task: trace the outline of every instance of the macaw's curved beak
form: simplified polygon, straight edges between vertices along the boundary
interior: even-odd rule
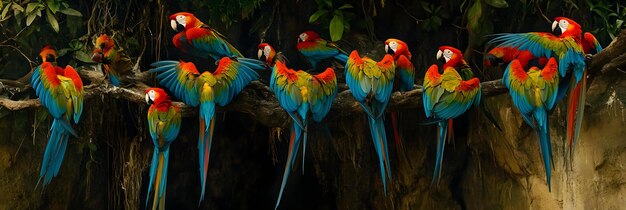
[[[149,96],[147,93],[145,96],[145,100],[148,105],[152,105],[154,102]]]
[[[385,45],[385,51],[387,54],[394,55],[395,53],[395,51],[388,46],[390,45]]]
[[[262,49],[259,49],[257,55],[259,60],[265,61],[266,59],[265,57]]]
[[[437,53],[436,57],[437,61],[439,61],[443,63],[446,63],[446,61],[443,55],[443,53],[440,49]]]
[[[558,26],[558,21],[554,21],[552,24],[552,30],[554,35],[557,36],[559,36],[564,32],[560,29],[562,28]]]

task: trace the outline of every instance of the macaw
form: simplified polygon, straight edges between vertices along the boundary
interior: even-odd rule
[[[444,62],[443,68],[444,70],[450,67],[454,68],[461,76],[462,80],[470,80],[475,77],[474,73],[468,63],[464,58],[461,51],[453,47],[447,46],[440,46],[436,59],[441,60]],[[482,100],[480,100],[479,105],[483,113],[487,118],[498,130],[502,130],[499,124],[495,119],[495,117],[488,111]],[[453,123],[453,119],[449,119],[447,124],[448,126],[448,136],[451,140],[454,138]]]
[[[286,164],[280,191],[275,208],[277,208],[280,203],[285,186],[293,164],[297,155],[298,150],[302,137],[303,145],[303,164],[302,169],[304,172],[304,159],[306,151],[307,134],[308,126],[308,116],[309,110],[314,121],[321,122],[329,111],[333,101],[337,94],[337,79],[333,68],[328,68],[323,72],[316,75],[312,75],[304,71],[289,69],[282,61],[278,60],[273,68],[270,83],[270,88],[277,97],[280,105],[289,115],[293,120],[291,131],[288,156]]]
[[[207,173],[211,147],[213,140],[213,134],[215,123],[215,105],[226,106],[248,83],[259,78],[257,71],[263,70],[261,61],[251,59],[239,60],[224,57],[218,61],[217,69],[212,73],[208,71],[200,73],[193,63],[189,62],[168,60],[155,62],[151,65],[156,68],[149,70],[158,74],[157,77],[162,85],[169,89],[174,95],[188,105],[195,107],[199,107],[199,120],[200,126],[198,147],[199,151],[199,157],[201,184],[201,188],[200,203],[204,197]]]
[[[244,58],[244,56],[232,45],[226,40],[226,37],[202,22],[191,13],[185,12],[179,12],[170,16],[170,22],[172,29],[178,33],[173,38],[173,43],[175,47],[187,53],[204,58],[210,57],[217,61],[224,57],[233,57]]]
[[[42,187],[45,187],[58,173],[61,166],[68,143],[69,135],[72,135],[78,138],[78,134],[71,124],[78,124],[81,115],[83,110],[83,97],[84,93],[82,80],[74,68],[68,65],[63,69],[55,64],[57,55],[54,49],[50,46],[46,46],[42,50],[40,54],[43,63],[35,69],[31,77],[31,84],[42,105],[47,108],[49,112],[54,119],[51,128],[51,134],[45,150],[39,178],[37,185],[43,180]]]
[[[571,19],[563,17],[556,17],[552,25],[552,30],[561,34],[557,37],[550,33],[539,32],[519,33],[509,33],[499,34],[489,43],[497,43],[497,47],[509,47],[516,48],[520,50],[528,50],[533,56],[547,58],[554,57],[558,60],[559,76],[561,77],[556,100],[559,101],[569,92],[567,118],[567,128],[566,137],[569,144],[570,159],[572,155],[573,148],[578,138],[584,112],[584,103],[586,96],[586,77],[586,70],[585,53],[599,52],[602,48],[593,35],[586,33],[584,37],[580,25]]]
[[[155,187],[152,209],[165,209],[165,197],[167,178],[167,173],[169,154],[169,149],[172,142],[177,138],[181,124],[181,117],[180,108],[172,103],[170,98],[163,89],[157,88],[149,88],[145,90],[145,101],[150,105],[147,116],[150,134],[152,138],[154,146],[154,150],[150,172],[150,179],[147,198],[146,199],[146,207],[148,206],[149,194],[152,190],[153,184]]]
[[[317,32],[311,31],[305,31],[299,35],[298,38],[297,48],[299,52],[303,54],[311,64],[313,69],[315,69],[318,62],[330,58],[335,58],[343,64],[347,63],[348,57],[346,52],[342,50],[335,44],[327,41],[321,38]]]
[[[550,164],[552,160],[552,154],[548,118],[548,112],[553,109],[556,103],[559,80],[557,62],[553,56],[542,70],[534,66],[526,72],[519,60],[513,60],[506,69],[503,76],[502,81],[510,91],[511,96],[514,104],[521,113],[524,121],[534,129],[539,137],[540,146],[545,169],[548,187],[551,191],[551,169]]]
[[[411,61],[412,56],[406,43],[397,39],[391,38],[384,41],[385,47],[385,52],[393,56],[396,67],[395,74],[395,78],[399,78],[394,82],[394,90],[398,90],[402,92],[409,91],[414,88],[415,70],[414,66]],[[391,112],[391,118],[394,135],[394,137],[398,151],[404,154],[405,152],[397,123],[398,119],[397,112],[393,111],[395,112]]]
[[[287,59],[281,52],[277,52],[272,46],[267,43],[262,43],[258,45],[258,59],[264,61],[267,66],[271,68],[273,68],[275,63],[280,60],[284,65],[287,61]]]
[[[444,58],[446,62],[443,67],[443,74],[439,73],[438,66],[434,63],[427,71],[424,79],[423,88],[423,101],[426,117],[433,118],[438,122],[438,137],[436,159],[435,167],[432,182],[434,184],[438,182],[440,178],[446,139],[452,136],[451,124],[451,120],[465,113],[472,105],[479,106],[481,99],[481,88],[479,79],[475,77],[467,79],[463,78],[463,76],[473,75],[471,68],[459,69],[455,62],[463,62],[461,52],[454,48],[445,46],[440,48],[437,54],[437,59]]]
[[[545,66],[548,60],[547,58],[543,57],[537,57],[532,54],[529,50],[520,50],[515,47],[495,47],[489,51],[484,57],[484,67],[490,67],[495,66],[499,63],[508,63],[514,60],[518,60],[523,67],[527,68],[529,64],[536,66]]]
[[[132,64],[129,57],[123,55],[120,49],[116,47],[114,40],[110,38],[105,34],[103,34],[96,39],[95,47],[93,51],[92,60],[98,63],[103,63],[105,76],[108,76],[110,83],[115,86],[120,86],[122,79],[131,72]]]
[[[395,63],[393,57],[387,53],[381,61],[377,62],[367,57],[361,58],[355,49],[350,55],[345,67],[346,71],[346,83],[355,99],[357,100],[367,114],[371,135],[379,161],[381,176],[385,194],[386,194],[386,178],[391,179],[391,173],[389,163],[387,141],[383,119],[383,115],[390,99],[395,77]]]

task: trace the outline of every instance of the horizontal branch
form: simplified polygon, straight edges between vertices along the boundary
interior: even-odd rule
[[[218,112],[225,111],[235,111],[249,114],[265,125],[270,126],[282,126],[287,120],[288,116],[279,105],[277,100],[267,85],[257,81],[253,81],[238,95],[232,103],[225,107],[218,107]],[[149,87],[144,84],[153,79],[149,72],[140,72],[130,79],[130,85],[122,87],[117,87],[110,85],[104,80],[104,75],[99,71],[97,71],[93,68],[86,67],[77,69],[82,79],[90,81],[92,83],[84,87],[86,99],[94,97],[121,99],[140,104],[145,103],[144,94],[144,90]],[[362,111],[361,107],[344,84],[340,84],[339,90],[341,89],[332,105],[331,112],[334,116],[345,116]],[[389,106],[389,110],[395,110],[421,106],[421,86],[416,85],[414,90],[402,93],[398,92],[394,92],[390,100]],[[38,99],[14,100],[0,97],[0,105],[14,111],[23,109],[40,107],[41,104]],[[490,96],[505,93],[506,89],[499,80],[495,80],[482,83],[485,96]],[[187,106],[183,103],[179,102],[174,103],[183,109],[183,116],[193,116],[197,115],[197,109]],[[30,87],[30,85],[17,82],[12,82],[9,86]]]
[[[219,107],[217,111],[235,111],[249,114],[264,125],[272,127],[285,125],[288,120],[288,116],[279,105],[277,100],[269,89],[267,85],[257,81],[250,83],[227,107]],[[103,74],[91,67],[77,68],[82,79],[91,81],[90,85],[85,86],[85,98],[95,97],[121,99],[140,104],[144,103],[144,91],[148,86],[144,84],[154,79],[149,72],[138,72],[130,78],[130,85],[122,87],[114,87],[105,82]],[[609,70],[623,67],[626,62],[623,58],[626,50],[626,31],[623,31],[605,50],[593,56],[589,68],[591,73],[601,73]],[[344,84],[339,84],[340,91],[332,105],[331,115],[339,117],[351,115],[356,112],[362,112],[362,109]],[[395,110],[418,107],[422,106],[422,90],[421,86],[416,85],[414,90],[403,92],[394,92],[389,102],[389,110]],[[12,110],[18,110],[42,106],[37,99],[16,100],[0,97],[0,105]],[[481,83],[484,98],[509,92],[499,79]],[[31,86],[23,83],[22,79],[14,81],[1,80],[0,93],[3,89],[14,88],[23,91]],[[178,102],[174,103],[183,109],[183,116],[197,116],[197,109]]]

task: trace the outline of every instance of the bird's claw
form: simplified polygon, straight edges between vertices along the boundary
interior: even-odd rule
[[[585,61],[587,65],[589,65],[593,57],[593,55],[591,54],[586,54],[585,57]]]

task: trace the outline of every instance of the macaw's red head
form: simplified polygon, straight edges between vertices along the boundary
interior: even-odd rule
[[[146,103],[150,105],[154,105],[157,107],[159,107],[163,105],[167,105],[167,106],[171,105],[171,100],[170,98],[164,90],[160,88],[149,88],[145,90],[145,97]]]
[[[411,59],[411,54],[409,50],[408,45],[404,42],[400,40],[391,38],[385,41],[385,53],[392,55],[394,59],[397,59],[400,55],[404,55],[405,56],[409,59]]]
[[[580,25],[574,21],[568,18],[564,17],[556,17],[553,22],[552,27],[553,32],[562,37],[562,36],[579,35],[583,32]]]
[[[298,36],[298,42],[301,42],[314,41],[318,39],[319,39],[319,34],[313,31],[306,31],[302,33]]]
[[[109,38],[107,34],[103,34],[96,39],[95,47],[93,51],[92,60],[99,63],[105,63],[110,54],[111,50],[115,47],[115,44],[113,39]]]
[[[452,67],[457,65],[463,58],[461,51],[453,47],[447,46],[442,46],[438,49],[440,50],[437,52],[437,60],[443,60],[445,63],[444,67],[448,67],[448,66]]]
[[[40,54],[39,54],[42,60],[42,62],[52,62],[52,63],[56,62],[57,54],[53,47],[50,45],[45,45],[41,50]]]
[[[202,22],[191,13],[185,12],[180,12],[174,14],[170,16],[170,23],[173,30],[177,32],[181,32],[192,28],[200,28],[201,26],[205,24]]]
[[[272,47],[267,43],[262,43],[258,45],[258,59],[266,62],[266,64],[271,66],[271,62],[272,62],[276,54],[276,52],[273,47]]]

